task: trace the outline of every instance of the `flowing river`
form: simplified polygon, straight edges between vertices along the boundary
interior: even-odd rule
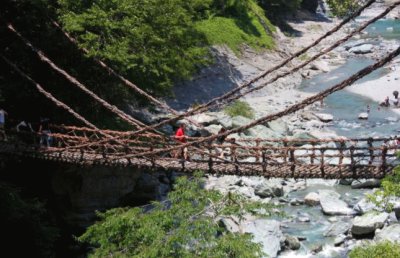
[[[377,102],[357,94],[343,90],[326,97],[320,112],[332,114],[335,120],[327,126],[338,135],[349,137],[391,136],[400,134],[400,119],[398,114],[387,108],[380,108]],[[281,220],[284,225],[283,232],[293,236],[304,236],[307,240],[301,242],[301,248],[296,251],[284,251],[277,257],[317,257],[321,258],[336,257],[348,257],[348,249],[344,247],[333,247],[334,237],[325,237],[324,234],[332,223],[327,216],[323,215],[319,206],[311,207],[305,205],[297,206],[285,205],[284,210],[290,217]],[[373,60],[361,56],[349,59],[340,67],[327,73],[320,74],[310,79],[304,80],[299,88],[303,91],[317,93],[334,85],[358,71],[373,63]],[[351,207],[361,199],[369,190],[355,190],[348,186],[339,185],[328,181],[310,185],[306,189],[289,193],[287,199],[302,199],[310,192],[317,192],[322,189],[328,189],[333,190],[341,194],[342,199],[346,201]],[[400,20],[380,20],[367,29],[368,34],[364,35],[363,38],[400,40]],[[365,77],[362,81],[375,79],[384,76],[388,73],[388,68],[382,68]],[[359,120],[357,115],[367,111],[367,105],[371,106],[368,120]],[[323,247],[323,251],[312,255],[311,250],[319,245]],[[353,217],[339,216],[338,221],[351,222]],[[311,220],[307,222],[299,221],[299,217],[307,217]]]

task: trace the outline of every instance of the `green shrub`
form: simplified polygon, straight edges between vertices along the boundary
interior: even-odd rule
[[[369,200],[373,202],[377,206],[382,208],[389,212],[393,211],[393,203],[389,201],[393,197],[400,197],[400,166],[399,166],[394,169],[393,174],[391,174],[387,176],[382,180],[381,184],[381,188],[370,195],[368,195]]]
[[[215,220],[220,216],[237,216],[241,218],[248,212],[256,214],[260,210],[264,209],[268,212],[274,205],[258,202],[250,202],[244,197],[229,193],[224,195],[214,190],[208,191],[203,189],[203,182],[201,173],[196,173],[193,178],[180,177],[174,186],[174,190],[168,194],[168,203],[154,202],[151,210],[146,210],[139,208],[117,208],[99,214],[101,221],[89,227],[79,240],[91,244],[94,248],[89,257],[205,257],[242,257],[246,258],[263,257],[261,245],[251,241],[252,236],[248,234],[230,233]]]
[[[224,110],[225,113],[232,117],[239,116],[241,116],[252,119],[254,118],[254,111],[247,102],[237,100],[232,104],[226,107]]]
[[[350,252],[349,257],[352,258],[399,258],[400,256],[400,245],[388,241],[386,242],[382,242],[377,244],[365,246],[357,247]]]

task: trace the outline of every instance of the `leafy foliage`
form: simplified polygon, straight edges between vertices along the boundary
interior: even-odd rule
[[[167,203],[153,202],[151,210],[146,211],[141,208],[121,208],[110,210],[104,213],[99,213],[101,220],[97,223],[89,227],[85,233],[79,237],[80,241],[87,242],[95,247],[90,257],[116,256],[121,257],[259,257],[263,255],[259,244],[251,242],[251,236],[244,234],[235,234],[228,232],[215,221],[218,216],[237,216],[241,217],[247,212],[257,213],[262,208],[269,210],[272,205],[255,202],[248,202],[245,198],[233,194],[223,195],[216,191],[207,191],[202,188],[201,174],[197,173],[192,180],[182,176],[177,180],[174,191],[169,194]]]
[[[327,2],[333,15],[340,17],[344,17],[350,14],[356,10],[360,5],[360,1],[352,0],[327,0]]]
[[[165,93],[172,84],[172,78],[188,78],[196,70],[197,66],[207,64],[207,43],[204,37],[193,28],[193,18],[197,13],[197,9],[207,8],[207,3],[202,4],[198,1],[173,0],[169,1],[148,0],[144,1],[116,0],[112,1],[96,0],[86,1],[60,0],[60,12],[65,28],[77,36],[81,45],[89,50],[91,56],[96,56],[110,61],[122,72],[131,74],[136,83],[155,92],[161,92]]]
[[[35,199],[24,199],[18,190],[11,186],[1,183],[0,186],[0,213],[1,229],[4,236],[2,243],[2,251],[8,253],[15,257],[25,257],[27,253],[31,257],[54,257],[54,246],[58,236],[58,230],[53,226],[49,224],[49,219],[44,204]]]
[[[228,114],[229,116],[233,117],[237,116],[241,116],[252,119],[253,117],[254,119],[254,111],[247,102],[237,100],[232,104],[228,106],[224,109],[224,112]]]
[[[396,243],[392,243],[388,241],[384,242],[382,242],[377,244],[365,246],[357,247],[352,250],[349,255],[350,258],[379,258],[383,257],[388,258],[396,258],[400,257],[400,245]]]
[[[381,183],[382,187],[381,188],[370,195],[368,195],[369,200],[370,200],[376,205],[384,209],[389,212],[392,211],[394,207],[392,202],[390,201],[395,197],[400,197],[400,166],[399,166],[394,169],[393,174],[387,176],[383,179]]]

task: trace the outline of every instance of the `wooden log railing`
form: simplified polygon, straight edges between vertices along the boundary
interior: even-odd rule
[[[210,143],[194,147],[190,146],[188,150],[191,159],[189,163],[181,157],[178,161],[169,152],[162,155],[136,158],[128,158],[128,154],[160,150],[167,146],[180,144],[172,139],[167,143],[163,139],[147,135],[131,138],[128,133],[108,130],[108,135],[127,135],[116,140],[105,141],[107,137],[95,130],[69,127],[60,127],[49,134],[53,139],[53,145],[48,148],[40,148],[38,138],[43,135],[34,133],[7,131],[9,142],[0,142],[7,150],[0,150],[1,153],[17,154],[17,152],[43,158],[68,162],[96,164],[131,166],[137,165],[155,168],[177,169],[187,171],[199,169],[213,173],[225,174],[262,175],[268,177],[290,177],[355,178],[368,177],[381,178],[400,162],[396,158],[396,152],[399,146],[387,145],[390,138],[330,139],[314,139],[310,140],[300,139],[248,139],[232,142],[228,139],[225,143],[221,145]],[[27,136],[31,136],[34,139],[27,142]],[[81,148],[82,143],[90,143]],[[70,148],[78,145],[79,148]]]

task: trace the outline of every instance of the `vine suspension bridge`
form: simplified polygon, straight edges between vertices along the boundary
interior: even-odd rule
[[[333,34],[377,0],[369,0],[355,12],[310,45],[297,52],[279,64],[229,92],[189,111],[181,114],[144,91],[120,75],[102,61],[95,59],[98,64],[130,88],[173,115],[173,117],[152,125],[147,125],[102,99],[88,88],[49,59],[44,52],[37,48],[27,39],[9,22],[2,23],[13,36],[23,41],[28,48],[36,54],[39,59],[89,96],[135,129],[127,132],[108,130],[101,130],[67,105],[56,98],[4,55],[0,54],[1,58],[22,77],[31,82],[36,89],[58,107],[64,109],[86,127],[52,125],[50,136],[54,144],[46,149],[37,145],[40,134],[34,133],[7,131],[8,141],[0,140],[0,155],[11,157],[26,157],[85,165],[120,166],[131,166],[158,169],[189,171],[201,170],[215,174],[256,175],[268,177],[319,178],[382,178],[398,164],[395,153],[396,149],[386,144],[391,138],[323,139],[310,140],[300,139],[250,139],[233,141],[227,140],[222,144],[214,144],[214,140],[221,136],[225,137],[234,133],[241,133],[253,127],[298,111],[348,86],[386,64],[400,54],[400,47],[381,59],[326,90],[305,99],[279,112],[262,117],[250,123],[219,134],[204,137],[188,138],[186,143],[179,143],[156,129],[163,125],[172,123],[182,118],[201,128],[201,126],[191,119],[192,115],[205,112],[211,108],[221,107],[249,93],[267,86],[277,80],[299,70],[308,64],[342,44],[374,22],[383,17],[399,5],[400,1],[395,2],[380,14],[360,26],[316,55],[287,71],[270,78],[267,82],[255,87],[256,82],[270,74],[277,71],[318,44],[325,38]],[[187,147],[190,154],[190,161],[174,158],[178,152],[182,152]],[[75,45],[75,39],[63,30],[56,22],[52,21],[53,25],[64,34]]]

